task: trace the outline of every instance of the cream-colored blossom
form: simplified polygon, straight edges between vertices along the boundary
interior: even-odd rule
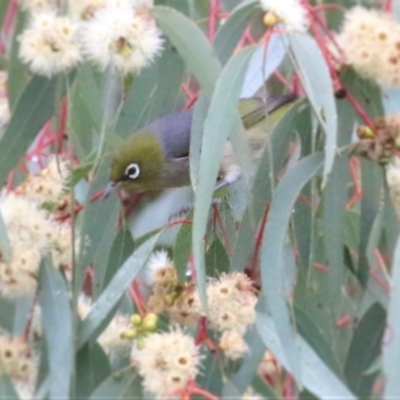
[[[219,344],[220,349],[223,350],[227,358],[234,360],[242,358],[248,349],[248,347],[241,334],[236,331],[224,331],[220,339]]]
[[[14,338],[4,333],[0,333],[0,375],[3,373],[7,374],[11,379],[20,393],[25,395],[28,394],[33,395],[34,387],[38,369],[38,359],[32,347],[26,342],[20,338]]]
[[[260,0],[262,8],[268,13],[264,19],[264,20],[267,25],[274,25],[278,23],[283,23],[288,31],[298,31],[303,32],[307,30],[309,25],[307,11],[301,3],[300,0]]]
[[[68,10],[71,16],[79,18],[83,20],[87,20],[91,19],[96,12],[101,9],[107,6],[110,0],[68,0]]]
[[[136,12],[132,6],[123,6],[119,7],[108,7],[102,8],[96,12],[91,20],[84,24],[82,32],[82,41],[85,54],[96,64],[103,70],[110,66],[115,68],[124,74],[133,73],[137,74],[144,68],[151,64],[155,57],[161,53],[163,42],[161,38],[161,34],[152,18],[148,15],[142,13]]]
[[[168,254],[165,250],[159,250],[152,254],[146,266],[146,277],[149,284],[154,285],[167,285],[177,281],[177,273],[174,265]]]
[[[222,274],[219,280],[215,280],[210,282],[207,287],[207,294],[209,309],[209,319],[211,326],[220,331],[230,330],[234,330],[242,334],[246,331],[247,327],[255,322],[255,307],[257,299],[253,289],[251,280],[243,273]]]
[[[70,173],[69,165],[67,161],[54,156],[51,157],[47,167],[37,174],[30,174],[22,185],[18,189],[18,191],[36,202],[40,205],[47,204],[54,204],[58,207],[68,201],[68,195],[67,190]]]
[[[18,0],[19,4],[22,9],[25,10],[32,12],[37,12],[53,8],[55,4],[54,0]]]
[[[40,262],[41,256],[49,252],[52,244],[56,236],[56,230],[57,224],[47,212],[38,208],[36,203],[22,196],[17,196],[11,193],[7,195],[3,194],[0,198],[0,210],[6,227],[11,249],[11,258],[6,260],[3,255],[0,260],[0,292],[6,295],[17,295],[33,291],[36,287],[36,277]]]
[[[241,397],[241,400],[264,400],[264,397],[255,391],[252,387],[248,387]]]
[[[106,354],[123,354],[129,353],[131,342],[122,338],[123,333],[129,329],[130,325],[130,321],[128,315],[116,314],[111,321],[107,327],[98,338],[98,341],[104,350]]]
[[[23,31],[19,38],[20,42],[19,56],[24,63],[28,64],[33,73],[49,77],[60,72],[68,70],[78,64],[82,58],[78,41],[79,24],[64,16],[57,16],[55,12],[46,9],[46,11],[35,13],[31,15],[27,28]]]
[[[182,326],[195,326],[198,322],[201,315],[202,310],[201,305],[198,294],[191,287],[187,287],[185,291],[179,296],[173,304],[167,307],[167,313],[171,322],[178,324]]]
[[[393,87],[400,87],[400,25],[395,21],[389,15],[376,10],[364,8],[360,6],[356,6],[346,13],[344,23],[340,33],[337,37],[337,41],[343,51],[345,58],[345,63],[350,65],[364,77],[371,79],[384,86]]]
[[[181,330],[176,329],[172,331],[161,333],[155,333],[149,336],[145,340],[145,347],[140,351],[134,343],[131,355],[131,361],[137,368],[139,373],[143,378],[143,385],[146,390],[160,398],[172,391],[184,388],[187,383],[196,377],[200,362],[200,358],[197,346],[196,346],[192,337],[184,334]]]
[[[138,11],[142,12],[146,12],[148,8],[152,7],[154,1],[150,0],[68,0],[68,10],[71,16],[79,18],[83,20],[90,20],[94,16],[96,12],[104,8],[123,7],[130,7]]]

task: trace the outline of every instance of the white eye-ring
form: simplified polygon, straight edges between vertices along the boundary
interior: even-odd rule
[[[137,179],[140,175],[140,168],[138,164],[134,163],[133,163],[129,165],[128,165],[125,171],[125,175],[130,179],[133,180]]]

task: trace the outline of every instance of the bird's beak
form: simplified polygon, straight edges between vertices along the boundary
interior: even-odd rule
[[[106,188],[105,189],[102,197],[104,198],[102,199],[107,199],[110,195],[117,191],[119,184],[119,182],[109,182]]]

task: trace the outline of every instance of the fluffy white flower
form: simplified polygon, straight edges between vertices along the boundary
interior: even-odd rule
[[[30,66],[32,72],[40,75],[51,76],[55,74],[69,69],[77,65],[81,60],[81,54],[78,42],[78,35],[79,25],[66,17],[59,17],[52,11],[47,10],[39,13],[32,14],[28,26],[19,37],[20,43],[19,55],[22,61]]]
[[[91,20],[85,23],[82,33],[82,41],[85,54],[96,64],[103,70],[110,66],[114,67],[124,74],[133,73],[138,73],[144,68],[148,66],[161,51],[163,42],[160,32],[156,26],[154,21],[148,15],[141,13],[135,11],[133,7],[127,6],[119,7],[105,7],[96,12]]]
[[[12,380],[19,394],[26,396],[20,398],[31,398],[33,394],[38,368],[38,358],[31,346],[20,338],[14,338],[0,331],[0,363],[1,367]]]
[[[187,383],[197,375],[200,358],[197,347],[192,337],[184,334],[181,330],[174,330],[170,332],[156,333],[149,336],[145,339],[145,347],[140,351],[134,343],[131,355],[131,362],[137,366],[140,375],[144,378],[143,383],[145,389],[160,398],[174,390],[184,388]]]
[[[223,350],[227,358],[234,360],[239,359],[245,354],[245,352],[249,349],[241,334],[236,331],[225,331],[222,335],[219,342],[219,347]]]
[[[163,285],[170,282],[174,282],[177,280],[177,276],[175,268],[173,263],[168,254],[166,250],[160,250],[153,253],[150,258],[146,266],[146,279],[149,284]]]
[[[67,184],[70,176],[70,172],[69,163],[65,160],[52,156],[49,161],[48,165],[40,173],[29,175],[24,183],[19,187],[19,191],[36,202],[41,205],[45,203],[56,203],[65,201],[61,198],[66,195]]]
[[[255,307],[257,300],[253,289],[251,280],[244,273],[233,273],[222,275],[219,280],[211,281],[207,287],[207,293],[209,308],[209,313],[208,315],[211,326],[220,331],[233,330],[241,334],[245,332],[248,326],[255,322]]]
[[[400,25],[390,15],[371,9],[356,6],[346,12],[343,26],[340,33],[337,38],[338,43],[342,49],[345,56],[345,63],[352,66],[356,71],[365,77],[375,80],[379,85],[390,87],[400,87]]]
[[[19,3],[22,9],[32,12],[36,12],[46,10],[44,9],[49,9],[54,6],[54,0],[19,0]]]
[[[262,8],[268,13],[276,19],[276,23],[281,23],[285,24],[286,29],[290,31],[298,31],[303,32],[307,30],[309,25],[307,10],[303,6],[299,0],[260,0]]]

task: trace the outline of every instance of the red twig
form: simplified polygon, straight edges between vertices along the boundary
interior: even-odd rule
[[[257,276],[257,264],[261,247],[263,240],[264,232],[267,219],[269,212],[270,206],[269,202],[265,208],[262,220],[260,224],[258,232],[256,236],[255,246],[251,263],[249,277],[254,281],[256,280]]]
[[[227,234],[226,230],[222,221],[220,213],[216,204],[213,204],[213,210],[215,218],[215,222],[220,225],[221,232],[224,239],[225,245],[228,253],[232,255],[233,249],[233,247]]]
[[[329,268],[325,265],[318,263],[314,263],[314,268],[325,273],[328,273],[329,272]]]
[[[341,328],[349,325],[352,321],[352,317],[349,315],[347,315],[340,318],[339,319],[336,323],[336,327],[339,328]]]
[[[219,0],[210,0],[209,25],[208,23],[208,38],[210,42],[214,39],[216,32],[217,28],[217,24],[219,16],[220,2]]]
[[[139,314],[142,318],[146,315],[145,308],[145,303],[142,297],[139,286],[137,280],[135,280],[129,290],[130,295],[136,307]]]

